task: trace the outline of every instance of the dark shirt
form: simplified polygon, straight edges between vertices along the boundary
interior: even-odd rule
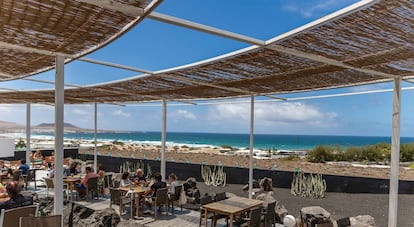
[[[19,167],[19,170],[22,170],[22,174],[25,175],[27,175],[29,169],[30,169],[29,165],[25,164],[21,164]]]
[[[33,203],[33,197],[29,196],[24,196],[20,194],[16,196],[11,198],[7,201],[2,203],[0,203],[0,210],[3,209],[11,209],[24,206],[32,205]]]
[[[145,183],[146,179],[144,176],[139,177],[138,175],[136,179],[138,182],[144,181]]]
[[[153,195],[155,198],[157,190],[161,188],[166,188],[167,186],[165,182],[161,181],[156,181],[155,183],[151,185],[151,188],[153,192]]]

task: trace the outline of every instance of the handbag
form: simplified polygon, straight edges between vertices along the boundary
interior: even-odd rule
[[[182,206],[186,204],[187,202],[187,197],[184,190],[184,187],[182,186],[179,199],[179,205]]]

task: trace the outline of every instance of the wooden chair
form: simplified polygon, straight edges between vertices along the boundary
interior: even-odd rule
[[[260,207],[256,208],[251,210],[248,218],[242,218],[239,220],[234,221],[234,225],[241,227],[247,226],[250,227],[260,227],[261,225],[261,214],[262,208]]]
[[[179,203],[178,202],[180,198],[182,187],[182,185],[178,185],[174,187],[174,194],[169,196],[168,201],[167,208],[168,210],[171,204],[172,210],[172,214],[174,214],[174,202],[175,202]],[[183,210],[183,206],[181,205],[180,204],[181,210],[181,211]]]
[[[20,217],[19,223],[19,227],[61,227],[62,225],[62,215],[54,215],[50,216],[32,217]]]
[[[8,210],[3,209],[1,210],[0,219],[0,226],[5,227],[19,227],[19,218],[22,217],[32,216],[33,217],[37,215],[38,211],[38,205],[32,205],[28,206],[25,206],[12,209],[6,209]]]
[[[46,186],[46,197],[49,197],[49,189],[54,189],[54,178],[43,178],[45,182]],[[66,194],[66,198],[69,199],[69,191],[68,191],[69,189],[67,184],[63,184],[63,192],[65,196]]]
[[[262,213],[264,217],[262,220],[264,224],[264,227],[271,227],[275,225],[275,211],[276,201],[275,201],[271,203],[268,203],[268,205],[265,211],[265,212]]]
[[[30,182],[34,182],[35,187],[35,191],[37,189],[36,178],[35,171],[34,169],[30,169],[28,172],[28,173],[24,180],[25,180],[26,191],[27,189],[28,191],[29,185]]]
[[[220,192],[222,193],[216,193],[215,197],[215,201],[220,201],[226,199],[227,199],[226,193],[224,192]]]
[[[13,172],[12,181],[22,182],[20,181],[23,179],[22,175],[22,171],[20,170],[15,170],[17,171]]]
[[[99,197],[98,184],[98,176],[89,178],[87,182],[86,193],[87,200],[89,201],[89,193],[92,192],[92,200],[95,196]]]
[[[131,200],[129,196],[128,197],[123,195],[122,191],[118,189],[110,187],[109,189],[110,191],[110,208],[112,208],[112,204],[119,205],[119,214],[122,216],[125,205],[131,204]]]
[[[209,203],[214,202],[213,197],[208,195],[200,198],[200,214],[199,227],[203,226],[202,225],[202,220],[205,219],[205,211],[203,207],[203,205],[205,205]],[[214,214],[210,213],[208,213],[207,219],[213,219]]]
[[[156,190],[156,195],[153,199],[154,203],[155,215],[157,218],[158,210],[159,210],[161,205],[165,205],[166,215],[168,215],[168,208],[167,206],[168,202],[168,198],[167,193],[168,189],[166,188],[161,188]]]

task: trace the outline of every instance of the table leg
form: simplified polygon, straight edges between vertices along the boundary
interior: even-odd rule
[[[233,227],[233,222],[234,216],[232,213],[230,216],[230,227]]]
[[[139,217],[140,215],[139,216],[140,206],[140,193],[137,193],[136,204],[136,216]]]
[[[208,210],[206,208],[204,209],[205,215],[204,214],[205,220],[205,227],[207,227],[207,223],[208,219],[207,214],[208,214]]]
[[[130,220],[133,220],[133,209],[134,197],[134,193],[131,193],[131,205],[130,216]]]

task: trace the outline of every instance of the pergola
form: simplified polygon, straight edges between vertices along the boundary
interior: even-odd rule
[[[165,110],[167,101],[190,102],[196,100],[217,99],[241,97],[251,97],[251,135],[253,131],[254,96],[274,97],[279,94],[345,87],[394,81],[393,125],[389,211],[389,219],[388,226],[397,226],[397,215],[400,126],[400,105],[401,81],[411,79],[414,75],[414,1],[384,1],[364,0],[303,26],[269,40],[264,41],[162,14],[153,11],[160,2],[156,0],[129,0],[25,1],[18,0],[4,3],[1,10],[0,57],[0,81],[28,78],[30,76],[54,68],[56,69],[55,90],[33,90],[0,92],[1,103],[39,103],[54,104],[56,127],[55,135],[57,178],[61,178],[63,172],[58,169],[63,163],[63,104],[102,103],[144,102],[163,101],[163,154],[165,154]],[[244,49],[200,62],[155,72],[86,58],[84,56],[104,46],[118,37],[145,18],[149,18],[248,43],[253,45]],[[69,85],[64,89],[64,63],[74,60],[85,61],[135,71],[139,73],[136,77],[105,83],[85,86]],[[55,213],[62,214],[63,206],[62,185],[56,184]],[[165,155],[162,159],[161,172],[165,172]],[[253,137],[251,137],[251,154],[253,149]],[[252,165],[250,165],[250,181],[252,178]]]

